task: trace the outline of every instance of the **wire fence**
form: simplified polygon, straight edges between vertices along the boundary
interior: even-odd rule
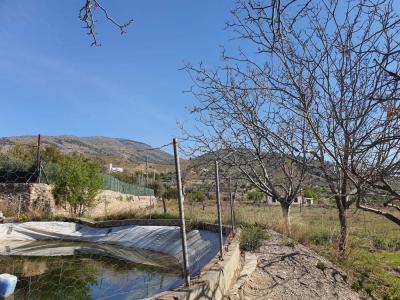
[[[34,160],[27,160],[9,159],[7,160],[0,160],[0,183],[40,183],[53,184],[57,170],[57,165],[53,163],[46,163],[45,161],[41,161],[39,168]],[[144,187],[137,185],[124,182],[110,175],[102,174],[103,180],[103,189],[136,196],[154,196],[154,189]]]

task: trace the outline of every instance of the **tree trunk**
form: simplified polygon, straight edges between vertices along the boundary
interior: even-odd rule
[[[288,237],[291,237],[291,229],[290,214],[290,205],[281,202],[281,208],[282,210],[285,227],[286,233]]]
[[[163,205],[163,210],[165,215],[167,212],[166,202],[165,197],[161,197]]]
[[[344,209],[340,209],[339,207],[339,214],[340,228],[339,247],[339,252],[341,256],[345,256],[346,254],[347,245],[348,241],[348,232],[347,221],[346,210]]]

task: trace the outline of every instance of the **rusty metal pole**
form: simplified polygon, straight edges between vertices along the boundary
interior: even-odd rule
[[[178,195],[178,200],[179,206],[181,237],[182,241],[183,261],[184,265],[183,270],[186,286],[190,286],[190,274],[188,264],[187,243],[186,234],[186,230],[184,212],[184,198],[182,189],[182,185],[180,167],[178,145],[177,141],[174,137],[173,142],[174,154],[175,158],[176,176]]]
[[[221,210],[220,188],[219,181],[219,171],[218,162],[216,159],[215,164],[215,175],[216,189],[217,209],[218,218],[219,232],[220,252],[220,260],[223,260],[223,236]]]

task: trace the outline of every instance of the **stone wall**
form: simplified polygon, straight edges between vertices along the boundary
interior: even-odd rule
[[[16,183],[10,184],[0,183],[0,209],[10,214],[26,213],[43,215],[44,214],[51,214],[55,208],[55,204],[53,196],[52,197],[51,187],[45,184],[26,184]]]
[[[17,184],[0,184],[0,210],[10,215],[15,216],[19,213],[24,213],[30,215],[37,215],[44,216],[52,214],[59,215],[68,215],[69,211],[65,204],[57,206],[52,193],[52,186],[45,184],[19,183]],[[87,211],[87,216],[93,218],[116,214],[145,208],[156,205],[155,197],[136,196],[110,191],[102,191],[97,198],[97,205]]]

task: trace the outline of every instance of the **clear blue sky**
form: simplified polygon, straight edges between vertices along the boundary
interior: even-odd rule
[[[180,133],[176,124],[178,120],[190,123],[188,109],[194,101],[191,95],[181,93],[192,85],[184,71],[179,71],[185,61],[195,63],[203,61],[210,65],[216,65],[220,59],[220,45],[228,45],[232,34],[224,30],[225,22],[229,19],[233,1],[227,0],[168,0],[112,0],[102,1],[114,17],[122,21],[132,18],[135,22],[128,28],[128,34],[121,36],[118,30],[100,18],[97,30],[102,47],[90,47],[90,37],[86,35],[77,13],[85,0],[54,1],[50,0],[0,0],[0,117],[1,121],[0,136],[28,135],[40,133],[46,135],[70,134],[81,136],[92,136],[96,135],[128,138],[148,143],[155,146],[170,142],[171,138]]]

